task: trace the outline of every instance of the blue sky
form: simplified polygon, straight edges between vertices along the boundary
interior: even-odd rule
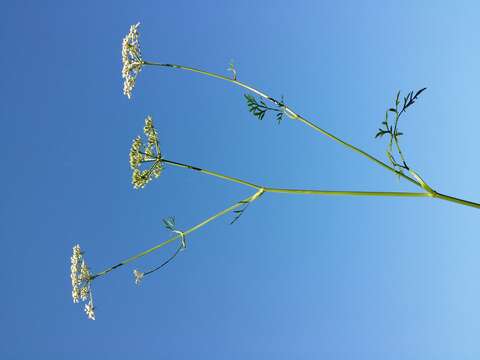
[[[72,303],[68,264],[73,244],[80,243],[94,272],[169,238],[160,219],[175,215],[179,228],[187,228],[252,193],[250,189],[182,169],[166,167],[164,174],[141,191],[131,189],[128,153],[132,138],[141,132],[145,115],[153,115],[165,157],[269,186],[346,190],[417,191],[414,187],[299,123],[287,120],[278,126],[271,117],[260,122],[247,112],[242,90],[224,82],[170,69],[145,68],[140,74],[131,102],[122,93],[120,42],[131,24],[141,21],[141,46],[145,60],[184,64],[223,74],[233,58],[241,80],[285,100],[295,110],[322,127],[384,160],[386,142],[372,139],[397,90],[408,91],[429,87],[401,122],[403,147],[410,165],[440,192],[480,202],[478,159],[478,84],[480,79],[479,6],[475,1],[361,1],[236,1],[48,2],[18,1],[3,4],[0,36],[3,46],[0,114],[3,138],[0,216],[0,236],[3,245],[0,350],[1,359],[24,359],[39,355],[54,359],[172,358],[177,359],[321,359],[477,359],[480,351],[478,210],[431,199],[340,198],[267,194],[251,206],[237,223],[229,225],[232,215],[225,216],[188,237],[189,247],[173,263],[135,287],[131,270],[147,269],[169,256],[172,246],[93,282],[97,320],[88,322],[81,307]]]

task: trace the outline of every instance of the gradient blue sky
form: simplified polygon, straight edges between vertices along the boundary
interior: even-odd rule
[[[372,138],[397,90],[429,89],[402,121],[404,151],[410,164],[438,191],[480,202],[478,155],[478,85],[480,81],[480,8],[477,1],[274,1],[81,1],[4,1],[0,34],[3,49],[0,112],[2,123],[0,230],[2,245],[0,352],[1,359],[163,359],[477,359],[480,354],[480,267],[479,210],[427,199],[331,198],[266,194],[232,227],[228,215],[188,237],[190,247],[173,263],[135,287],[131,271],[160,263],[174,248],[161,251],[93,283],[98,320],[88,322],[81,307],[71,303],[69,261],[72,246],[79,241],[93,270],[99,270],[169,237],[160,220],[174,214],[179,228],[187,228],[251,193],[247,188],[181,169],[167,168],[162,176],[142,191],[131,189],[128,153],[132,138],[141,131],[146,114],[154,116],[166,157],[271,186],[331,189],[414,191],[412,186],[300,124],[287,120],[278,127],[270,117],[261,123],[247,113],[242,90],[224,82],[174,70],[146,68],[139,76],[132,102],[122,95],[120,44],[130,25],[141,20],[141,44],[145,59],[195,66],[222,73],[234,58],[240,79],[278,97],[283,94],[291,107],[328,130],[383,159],[386,143]]]

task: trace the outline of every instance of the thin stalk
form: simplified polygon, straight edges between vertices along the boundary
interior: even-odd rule
[[[409,168],[405,160],[405,158],[401,149],[397,138],[395,138],[394,141],[398,152],[400,156],[401,160],[403,164],[403,167],[407,170],[409,170]]]
[[[263,194],[263,189],[260,189],[252,195],[241,201],[213,215],[196,225],[183,232],[183,237],[199,229],[214,220],[218,218],[247,203],[253,202],[255,200]],[[92,280],[98,277],[103,276],[116,269],[133,261],[138,259],[159,249],[176,240],[182,236],[180,233],[170,238],[153,247],[128,258],[122,261],[117,264],[106,269],[92,276],[91,279]]]
[[[480,209],[480,204],[478,203],[473,202],[461,199],[446,195],[437,192],[433,192],[433,197],[434,197],[447,201],[453,202],[459,204],[476,208]]]
[[[168,164],[179,167],[193,170],[206,174],[219,178],[237,183],[250,187],[254,188],[258,190],[262,188],[261,186],[252,183],[236,178],[225,175],[212,171],[200,168],[186,164],[184,164],[169,160],[165,159],[162,159],[161,161]]]
[[[400,111],[400,113],[398,113],[398,105],[397,103],[395,110],[396,110],[395,121],[393,132],[393,134],[391,134],[390,143],[390,149],[392,144],[392,139],[394,140],[397,150],[400,156],[403,163],[403,167],[407,170],[409,170],[409,168],[405,160],[405,158],[399,144],[398,139],[398,123],[400,116],[404,113],[405,109],[405,108]]]
[[[153,273],[159,270],[169,264],[179,253],[182,249],[182,246],[178,246],[174,254],[173,254],[165,261],[160,265],[144,273],[143,276],[144,277]]]
[[[246,84],[234,79],[229,78],[229,77],[214,73],[194,68],[176,64],[168,64],[146,61],[144,61],[143,64],[146,65],[166,67],[185,70],[205,75],[223,80],[228,81],[246,89],[256,94],[261,97],[271,101],[278,106],[280,106],[281,102],[254,88]]]
[[[359,191],[342,191],[320,190],[298,189],[267,188],[263,188],[265,192],[276,193],[296,194],[315,195],[324,195],[347,196],[364,196],[387,197],[434,197],[434,195],[430,193],[426,192],[393,192]]]
[[[417,186],[421,187],[420,183],[410,177],[388,165],[380,160],[374,157],[362,150],[346,142],[327,132],[316,125],[312,123],[306,119],[298,115],[298,120],[317,131],[323,134],[337,142],[356,152],[360,154],[382,167],[392,172]]]
[[[176,64],[166,64],[148,61],[144,61],[144,65],[167,67],[189,71],[224,80],[246,89],[269,101],[273,102],[276,105],[285,107],[286,114],[293,119],[296,119],[333,140],[360,154],[380,166],[390,171],[416,185],[421,186],[417,181],[391,167],[385,163],[364,151],[341,139],[314,124],[298,114],[281,102],[263,92],[235,79],[230,78],[222,75],[194,68]]]

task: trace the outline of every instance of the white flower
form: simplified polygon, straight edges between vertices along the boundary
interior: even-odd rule
[[[139,167],[140,164],[143,160],[143,155],[139,152],[143,149],[143,145],[142,141],[139,135],[133,140],[132,145],[130,151],[129,158],[130,166],[132,170],[134,170]]]
[[[145,186],[148,181],[148,172],[147,170],[141,171],[138,169],[134,169],[132,175],[132,183],[135,189],[143,188]]]
[[[152,118],[150,115],[146,117],[145,121],[144,132],[147,138],[148,142],[148,148],[151,148],[155,146],[158,146],[158,138],[156,130],[154,127]]]
[[[72,293],[73,302],[78,303],[80,295],[79,289],[78,286],[80,284],[80,280],[78,276],[79,274],[79,263],[82,256],[81,250],[79,245],[78,244],[73,247],[72,251],[71,264],[71,273]]]
[[[72,295],[73,301],[74,303],[78,303],[79,302],[80,294],[78,287],[77,288],[76,286],[72,288]]]
[[[130,100],[135,83],[137,77],[142,68],[144,62],[141,55],[139,44],[139,35],[138,28],[140,23],[131,26],[129,32],[123,40],[122,45],[122,61],[123,65],[122,72],[122,76],[124,80],[124,93]]]
[[[139,189],[142,188],[154,178],[158,178],[162,174],[163,168],[162,155],[160,149],[157,132],[153,124],[153,120],[151,116],[147,116],[145,120],[144,132],[146,137],[147,143],[143,142],[141,137],[137,136],[133,141],[130,151],[129,158],[130,166],[133,171],[132,174],[132,183],[135,189]],[[142,170],[141,168],[141,163],[151,163],[150,169]]]
[[[85,305],[85,311],[89,319],[95,320],[95,317],[93,303],[93,299],[90,284],[93,278],[87,265],[83,257],[83,254],[78,244],[73,247],[71,262],[71,272],[72,294],[72,298],[74,303],[84,302],[89,300],[89,303]]]
[[[85,309],[84,309],[89,319],[94,320],[95,320],[95,316],[93,302],[91,301],[87,304],[85,304]]]
[[[90,277],[91,275],[87,265],[86,266],[85,260],[82,259],[82,262],[80,270],[80,278],[82,281],[86,281],[90,280]]]
[[[89,290],[87,286],[80,288],[80,297],[82,301],[87,301],[89,294]]]
[[[161,174],[163,170],[163,166],[161,162],[160,161],[156,161],[152,167],[151,170],[151,175],[152,175],[156,178],[158,178]],[[150,178],[151,180],[151,177]]]
[[[78,259],[81,254],[81,250],[79,244],[78,244],[73,247],[73,254],[72,258],[76,258]]]
[[[139,285],[142,280],[144,276],[144,273],[141,272],[136,269],[132,271],[134,272],[133,273],[135,278],[135,284],[138,285]]]

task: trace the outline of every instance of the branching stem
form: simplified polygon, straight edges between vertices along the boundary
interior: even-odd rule
[[[151,248],[139,253],[124,260],[115,265],[108,268],[92,276],[91,279],[92,280],[98,277],[103,276],[116,269],[133,261],[138,259],[159,249],[173,242],[181,237],[182,235],[177,234]],[[214,220],[232,211],[246,203],[254,201],[264,193],[263,189],[260,189],[252,195],[241,201],[211,216],[203,221],[183,232],[183,236],[185,236],[199,229]]]
[[[214,220],[246,204],[248,204],[256,200],[265,193],[278,193],[291,194],[335,196],[354,196],[397,197],[425,197],[436,198],[476,208],[480,208],[480,204],[456,198],[435,192],[435,191],[427,192],[388,192],[366,191],[348,191],[326,190],[302,189],[293,189],[269,187],[260,186],[243,180],[193,166],[165,159],[162,159],[163,162],[171,165],[193,170],[212,176],[254,188],[257,190],[254,194],[215,214],[198,224],[183,232],[183,237],[199,229]],[[92,276],[91,280],[104,275],[118,268],[161,248],[170,243],[180,238],[182,234],[178,234],[155,246],[138,254],[128,258],[111,267],[108,268]]]
[[[399,171],[357,147],[339,138],[316,125],[297,113],[280,101],[255,88],[240,81],[218,74],[191,67],[176,64],[172,64],[144,61],[144,65],[166,67],[194,72],[211,77],[227,81],[248,90],[261,97],[273,103],[278,107],[282,107],[289,117],[303,123],[316,131],[321,133],[336,142],[365,157],[376,164],[419,187],[423,187],[421,183],[400,171]],[[313,190],[291,190],[296,192],[307,191],[312,191],[326,195],[328,193],[332,195],[343,195],[364,196],[422,196],[433,197],[471,207],[480,208],[480,204],[473,202],[441,194],[435,191],[427,193],[429,195],[420,195],[421,193],[383,193],[379,192],[375,193],[363,192],[333,192]],[[238,179],[230,178],[230,180],[258,189],[257,185],[243,181]],[[264,188],[266,192],[274,192],[267,190],[270,188]],[[399,194],[417,194],[415,195],[397,195]],[[403,154],[399,151],[403,161]],[[219,177],[211,172],[211,175]],[[397,141],[395,146],[399,147]],[[387,194],[397,194],[395,195],[385,195]],[[280,192],[278,188],[276,192]]]
[[[189,71],[224,80],[246,89],[267,100],[273,103],[277,106],[285,108],[285,112],[289,115],[290,118],[297,120],[335,141],[360,154],[378,165],[418,186],[421,186],[417,181],[388,165],[364,151],[341,139],[321,128],[298,114],[281,102],[261,91],[256,89],[255,88],[237,80],[218,74],[194,68],[176,64],[168,64],[146,61],[144,61],[144,65],[167,67]]]
[[[260,190],[263,189],[264,192],[276,193],[295,194],[326,195],[360,196],[381,196],[404,197],[434,197],[430,192],[388,192],[366,191],[348,191],[326,190],[304,189],[293,189],[269,187],[259,185],[212,171],[204,169],[194,166],[165,159],[162,159],[162,162],[168,164],[179,167],[196,171],[229,181],[237,183]]]

